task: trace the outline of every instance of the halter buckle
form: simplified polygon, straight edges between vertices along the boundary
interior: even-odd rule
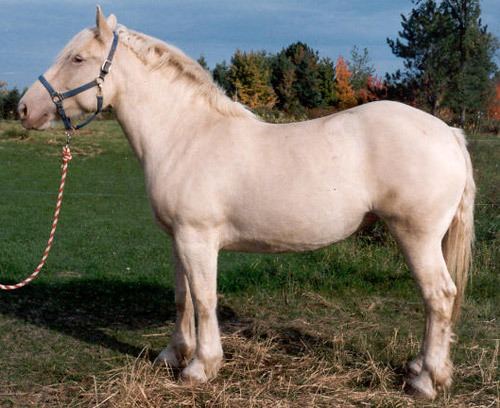
[[[105,75],[109,73],[111,69],[112,61],[111,61],[108,59],[106,59],[103,63],[101,67],[101,73],[104,73]]]

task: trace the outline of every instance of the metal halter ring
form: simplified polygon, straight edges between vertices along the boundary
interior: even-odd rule
[[[62,102],[63,100],[62,94],[56,93],[51,96],[53,103],[58,104]]]
[[[97,94],[98,96],[102,96],[102,93],[104,80],[103,78],[99,76],[95,80],[97,88]]]

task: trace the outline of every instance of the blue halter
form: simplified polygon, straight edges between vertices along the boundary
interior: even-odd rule
[[[97,117],[96,116],[102,111],[103,104],[102,85],[106,76],[110,71],[111,66],[118,42],[118,34],[113,31],[113,41],[107,57],[100,69],[99,77],[79,87],[63,93],[56,92],[43,75],[40,75],[38,79],[47,90],[64,124],[66,131],[77,130],[85,126]],[[63,100],[77,95],[93,87],[97,87],[97,107],[96,112],[80,123],[75,126],[72,125],[71,118],[66,115],[63,105]]]

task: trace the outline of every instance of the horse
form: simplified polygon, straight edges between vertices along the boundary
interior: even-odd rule
[[[156,360],[179,369],[181,380],[200,384],[215,377],[224,358],[216,312],[217,259],[220,250],[268,253],[309,251],[341,241],[356,232],[366,219],[376,217],[384,222],[400,247],[424,300],[426,320],[421,349],[408,368],[408,383],[416,394],[432,399],[452,382],[452,365],[449,355],[453,324],[457,320],[469,270],[474,236],[473,217],[475,186],[471,161],[463,132],[420,110],[397,102],[377,101],[313,120],[286,124],[266,123],[242,105],[230,99],[214,82],[208,72],[176,47],[118,24],[114,14],[106,18],[98,6],[95,27],[84,29],[69,42],[43,77],[55,89],[68,90],[96,77],[115,36],[118,38],[111,73],[97,86],[105,107],[110,105],[143,169],[149,199],[156,222],[171,236],[175,275],[176,324],[169,343]],[[41,81],[35,81],[17,106],[23,127],[45,129],[60,116],[57,93],[49,95]],[[89,89],[63,101],[66,116],[73,117],[95,110],[95,94]]]

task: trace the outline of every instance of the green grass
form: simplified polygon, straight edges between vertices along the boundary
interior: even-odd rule
[[[76,405],[115,369],[122,367],[146,347],[154,354],[164,346],[173,327],[174,312],[169,240],[154,223],[146,194],[140,167],[115,121],[102,121],[93,125],[75,138],[63,208],[53,250],[39,278],[29,286],[18,291],[0,294],[0,406],[57,406]],[[355,392],[378,392],[388,386],[395,391],[401,387],[405,363],[418,350],[418,341],[423,325],[423,313],[419,295],[396,245],[380,225],[373,230],[323,250],[301,254],[265,255],[222,253],[219,262],[220,315],[223,332],[231,338],[235,326],[253,345],[270,338],[283,356],[307,355],[317,362],[325,360],[340,373],[371,364],[375,367],[348,383]],[[487,404],[499,397],[495,347],[499,338],[499,238],[500,139],[480,134],[470,145],[478,186],[476,217],[477,241],[473,275],[468,290],[462,321],[457,330],[460,343],[454,348],[454,358],[459,374],[451,395],[466,395],[471,405]],[[26,132],[16,123],[0,122],[0,282],[7,283],[23,279],[38,262],[47,240],[59,181],[60,149],[65,137],[59,132]],[[441,397],[439,404],[460,404],[460,398]],[[279,385],[273,384],[269,392],[283,400]],[[374,377],[374,373],[391,373],[388,380]],[[222,370],[221,381],[236,374]],[[340,344],[333,340],[340,332],[345,336]],[[390,406],[399,400],[392,396],[385,402]],[[395,330],[398,338],[389,349]]]

